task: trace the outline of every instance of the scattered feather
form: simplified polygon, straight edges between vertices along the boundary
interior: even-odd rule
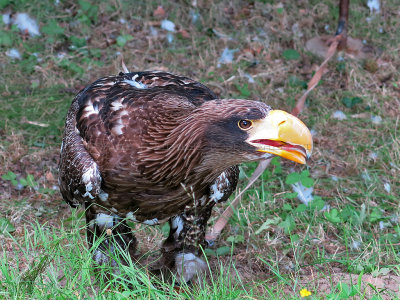
[[[354,240],[351,245],[351,248],[357,250],[355,249],[359,249],[361,245],[361,242],[357,240]]]
[[[296,183],[291,185],[294,192],[298,193],[297,194],[298,199],[304,204],[307,205],[313,200],[313,194],[312,196],[313,188],[314,187],[307,188],[304,186],[299,182]]]
[[[384,184],[384,188],[388,194],[389,193],[391,192],[391,187],[389,183],[387,182],[385,183]]]
[[[331,178],[333,181],[338,182],[338,177],[334,175],[332,175]]]
[[[344,120],[348,118],[347,117],[342,111],[338,110],[336,111],[332,114],[332,118],[340,120]]]
[[[390,222],[392,222],[394,224],[398,224],[399,222],[399,216],[398,215],[394,215],[390,218]]]
[[[332,207],[328,204],[325,204],[323,208],[322,207],[321,212],[325,211],[329,211],[331,208]]]
[[[6,55],[13,59],[21,60],[21,55],[19,51],[17,49],[13,48],[11,49],[10,49],[6,51]]]
[[[230,36],[220,32],[215,29],[213,29],[213,33],[219,38],[223,39],[232,40],[232,36],[231,38]]]
[[[158,31],[155,27],[151,26],[150,27],[150,32],[151,36],[156,37],[158,36]]]
[[[190,18],[191,16],[191,20],[192,24],[193,24],[197,23],[200,18],[200,16],[199,12],[195,11],[196,10],[191,10],[189,13]]]
[[[127,19],[121,18],[119,20],[120,24],[126,24],[127,21],[125,20]]]
[[[34,36],[38,36],[40,35],[38,23],[26,13],[17,13],[14,18],[13,23],[14,24],[23,32],[28,32],[32,37]]]
[[[56,57],[59,59],[64,59],[62,58],[66,57],[66,53],[64,52],[60,52],[56,54]]]
[[[382,123],[382,118],[380,116],[372,115],[371,114],[371,119],[372,123],[376,124],[378,125]]]
[[[295,37],[300,38],[304,36],[303,32],[300,29],[300,27],[298,23],[294,23],[292,26],[292,32]]]
[[[174,39],[174,37],[172,33],[167,33],[167,37],[166,35],[168,43],[172,43]]]
[[[44,59],[41,58],[39,53],[36,52],[31,54],[34,56],[35,56],[38,62],[40,62]]]
[[[246,77],[247,78],[249,83],[255,83],[255,81],[253,77],[249,74],[248,73],[244,73],[244,77]]]
[[[373,152],[369,153],[368,157],[373,160],[376,161],[378,157],[378,154],[376,152]]]
[[[382,221],[379,222],[379,227],[381,231],[383,230],[390,225],[390,223]]]
[[[259,29],[258,32],[257,36],[253,37],[252,40],[261,44],[263,48],[267,49],[268,47],[269,49],[270,39],[268,32],[264,31],[263,29]]]
[[[367,170],[363,170],[365,171],[361,174],[362,179],[367,182],[371,181],[371,178]]]
[[[23,185],[20,183],[18,183],[15,187],[16,190],[19,191],[23,190],[24,189],[24,185]]]
[[[327,31],[328,32],[330,28],[329,24],[326,24],[324,27],[325,31]]]
[[[222,53],[218,61],[218,63],[217,67],[220,67],[222,63],[223,64],[228,64],[232,63],[234,57],[234,53],[238,51],[238,49],[231,49],[225,48]]]
[[[370,10],[370,13],[373,14],[373,13],[378,14],[380,11],[380,1],[378,0],[368,0],[367,4]]]
[[[172,21],[168,20],[167,21],[166,19],[161,22],[161,28],[168,31],[173,32],[175,32],[175,25]]]
[[[280,88],[276,88],[276,91],[282,94],[284,93],[284,91],[283,87],[278,87]]]
[[[310,132],[313,137],[317,135],[317,131],[315,129],[311,129]]]
[[[5,13],[7,14],[3,14],[2,17],[2,21],[5,25],[9,25],[11,24],[11,20],[10,15],[9,13]]]

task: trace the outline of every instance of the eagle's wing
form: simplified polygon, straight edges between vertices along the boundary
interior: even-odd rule
[[[74,207],[85,201],[85,198],[92,199],[100,193],[101,179],[99,168],[97,164],[92,157],[87,151],[83,143],[83,140],[76,128],[76,116],[79,109],[78,100],[82,92],[76,97],[68,113],[65,128],[65,134],[62,141],[59,168],[59,184],[60,190],[65,201]]]
[[[97,196],[101,197],[101,191],[103,167],[108,162],[119,158],[113,157],[131,142],[133,138],[125,136],[121,139],[121,127],[130,124],[125,124],[128,116],[125,111],[118,109],[123,99],[133,97],[137,103],[148,96],[162,89],[170,93],[174,93],[187,101],[187,107],[201,106],[204,102],[218,98],[215,94],[205,86],[189,78],[178,76],[163,72],[137,72],[135,73],[121,73],[117,76],[104,77],[94,82],[79,93],[75,98],[68,113],[66,123],[61,152],[59,167],[59,185],[63,197],[70,205],[75,206],[86,201],[89,202]],[[129,134],[133,136],[139,135],[142,128],[131,128]],[[132,113],[139,113],[132,105]],[[109,181],[120,180],[115,177]],[[126,165],[132,160],[128,159]],[[125,176],[123,171],[120,176]]]

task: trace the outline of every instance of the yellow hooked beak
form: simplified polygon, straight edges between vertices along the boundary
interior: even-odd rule
[[[252,122],[252,126],[248,131],[249,137],[246,141],[251,145],[257,148],[257,151],[262,152],[271,153],[302,164],[305,164],[307,159],[311,156],[313,145],[312,137],[310,131],[303,122],[289,113],[279,110],[273,110],[263,119]]]

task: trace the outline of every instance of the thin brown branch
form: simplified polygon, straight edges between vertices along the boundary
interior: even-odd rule
[[[308,95],[318,84],[326,68],[327,64],[332,57],[333,57],[336,52],[339,43],[342,38],[342,35],[336,35],[332,40],[324,61],[320,66],[314,75],[311,79],[308,84],[308,88],[307,90],[297,102],[295,107],[292,111],[291,113],[296,116],[298,116],[302,111],[304,107],[305,101]]]

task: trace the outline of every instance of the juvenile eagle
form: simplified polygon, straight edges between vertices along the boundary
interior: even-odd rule
[[[88,241],[90,245],[105,231],[111,232],[115,241],[134,258],[137,241],[125,220],[154,225],[169,221],[170,233],[162,247],[165,264],[175,269],[179,281],[187,281],[206,266],[201,257],[200,246],[204,246],[205,229],[213,207],[217,203],[227,200],[236,187],[239,173],[238,164],[267,158],[276,154],[304,165],[312,150],[312,140],[310,132],[300,120],[285,112],[271,109],[268,105],[256,101],[232,99],[219,99],[209,88],[189,78],[162,72],[134,72],[101,78],[80,91],[72,103],[67,116],[59,166],[59,185],[64,200],[74,207],[85,203]],[[94,259],[98,264],[114,263],[110,256],[114,249],[109,236],[99,246],[94,254]]]

